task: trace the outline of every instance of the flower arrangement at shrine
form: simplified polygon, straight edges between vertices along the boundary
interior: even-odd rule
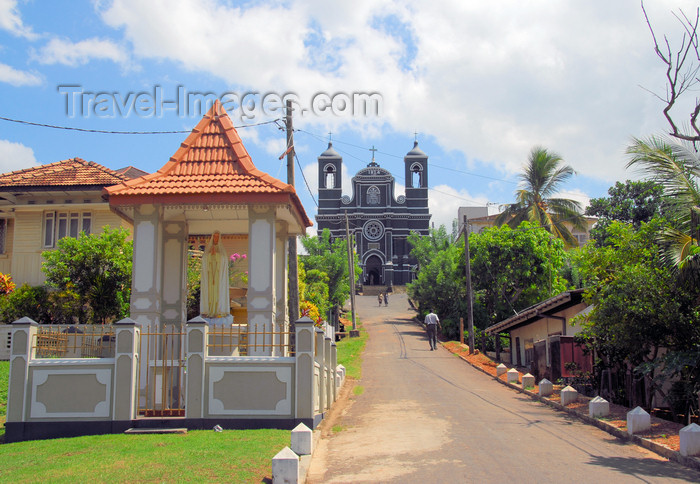
[[[248,281],[248,270],[242,270],[244,266],[244,262],[247,258],[246,254],[233,253],[229,257],[229,287],[247,287]]]

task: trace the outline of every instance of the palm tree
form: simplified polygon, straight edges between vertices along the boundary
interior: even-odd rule
[[[700,236],[700,157],[694,144],[656,137],[651,137],[645,140],[634,139],[632,145],[625,150],[630,157],[627,167],[635,167],[640,169],[652,180],[663,186],[663,201],[666,215],[670,224],[659,233],[658,241],[661,246],[661,257],[664,262],[684,275],[700,275],[700,251],[698,247]]]
[[[576,173],[569,165],[562,165],[563,160],[560,156],[541,147],[534,147],[531,152],[523,173],[519,176],[522,187],[515,192],[517,203],[503,205],[504,211],[496,218],[495,223],[500,226],[505,223],[514,229],[523,221],[536,222],[556,237],[562,239],[567,247],[574,247],[579,244],[563,222],[569,222],[576,228],[586,231],[586,225],[579,202],[573,200],[561,198],[551,198],[558,190],[559,186]]]

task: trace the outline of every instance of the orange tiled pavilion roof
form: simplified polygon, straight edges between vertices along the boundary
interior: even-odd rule
[[[0,175],[0,190],[7,189],[32,187],[36,188],[45,187],[58,187],[110,186],[129,180],[127,176],[120,174],[97,163],[91,161],[89,162],[77,157],[71,159],[11,172]]]
[[[216,101],[210,110],[201,120],[167,163],[155,173],[137,178],[105,189],[110,198],[110,204],[117,206],[147,203],[229,203],[234,204],[257,203],[291,203],[307,228],[312,225],[293,187],[257,169],[242,142],[231,120],[220,102]]]

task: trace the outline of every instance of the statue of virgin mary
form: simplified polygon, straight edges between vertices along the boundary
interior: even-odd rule
[[[201,275],[200,315],[205,318],[226,318],[230,317],[229,270],[228,258],[221,239],[220,232],[216,231],[212,235],[205,247],[202,258]]]

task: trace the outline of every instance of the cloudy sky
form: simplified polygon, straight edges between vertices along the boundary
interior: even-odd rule
[[[460,206],[512,203],[518,173],[533,146],[540,145],[560,154],[577,172],[562,194],[583,201],[605,195],[609,185],[635,176],[625,170],[624,150],[631,138],[665,132],[660,103],[649,91],[664,93],[664,70],[653,51],[652,41],[638,0],[544,1],[407,0],[303,1],[150,0],[76,1],[0,0],[0,117],[37,123],[101,131],[189,131],[203,114],[196,102],[199,92],[223,99],[256,166],[274,176],[286,180],[286,166],[278,158],[285,150],[284,134],[275,123],[260,124],[282,117],[279,100],[289,95],[297,102],[295,148],[309,188],[298,170],[296,187],[310,216],[316,215],[317,157],[327,146],[329,134],[344,160],[344,188],[349,188],[350,178],[371,160],[370,147],[377,147],[376,161],[395,174],[397,185],[403,186],[403,157],[413,146],[414,137],[430,158],[430,202],[434,223],[450,225]],[[0,120],[0,171],[4,172],[77,156],[115,169],[132,165],[153,173],[167,161],[187,134],[111,134],[47,128]],[[652,0],[645,4],[654,27],[678,42],[681,28],[672,13],[681,9],[694,16],[696,0]],[[351,101],[372,94],[368,109]],[[679,115],[687,119],[688,104],[677,107]]]

